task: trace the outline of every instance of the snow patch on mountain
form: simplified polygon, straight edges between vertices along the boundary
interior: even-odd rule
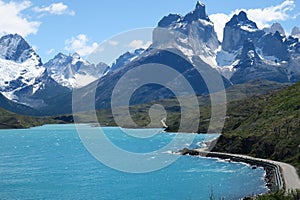
[[[216,61],[218,65],[218,66],[222,67],[225,66],[229,66],[233,64],[236,60],[237,56],[241,53],[242,49],[241,47],[240,49],[234,52],[228,52],[221,49],[218,49],[216,56]]]
[[[114,71],[123,67],[127,64],[133,61],[139,57],[143,52],[144,54],[145,49],[141,48],[135,50],[131,52],[129,52],[129,51],[119,56],[112,65],[111,67],[107,68],[107,70],[103,73],[106,74],[110,72]]]
[[[258,29],[254,27],[247,24],[245,25],[240,25],[240,28],[243,30],[250,32],[254,32],[258,30]]]
[[[45,65],[47,69],[48,73],[56,82],[65,87],[71,88],[79,88],[85,86],[94,81],[95,81],[103,76],[104,71],[108,66],[103,63],[99,63],[98,65],[92,64],[84,60],[80,55],[76,53],[68,55],[63,54],[59,53],[52,59],[48,61]]]
[[[40,85],[37,80],[44,75],[46,70],[42,65],[41,67],[40,59],[35,53],[31,52],[30,58],[21,63],[17,63],[17,62],[0,58],[0,90],[5,97],[11,100],[17,101],[19,98],[15,94],[16,92],[21,90],[29,86],[33,87],[32,95],[39,89]]]
[[[2,87],[8,84],[8,82],[15,80],[20,79],[22,83],[27,84],[34,84],[35,78],[40,76],[45,72],[45,68],[40,66],[39,67],[39,62],[36,55],[32,54],[31,58],[22,63],[17,63],[13,61],[2,59],[0,59],[0,87]]]

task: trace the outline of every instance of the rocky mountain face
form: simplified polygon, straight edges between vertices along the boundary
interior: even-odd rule
[[[116,60],[112,65],[111,67],[107,68],[106,73],[114,71],[123,67],[134,60],[136,58],[142,54],[145,50],[145,49],[140,48],[138,49],[137,49],[132,52],[127,52],[120,56]]]
[[[240,83],[244,83],[251,80],[267,80],[286,83],[300,80],[299,72],[300,64],[293,62],[299,58],[299,40],[291,36],[287,37],[284,32],[280,24],[276,23],[267,29],[261,30],[258,29],[256,23],[248,19],[246,12],[241,11],[238,15],[234,15],[230,21],[226,25],[224,29],[224,38],[222,44],[221,43],[222,50],[217,53],[216,61],[217,61],[219,67],[219,71],[227,77],[233,84]]]
[[[283,28],[280,23],[273,23],[271,27],[264,28],[263,31],[267,33],[271,33],[273,34],[277,32],[281,34],[279,35],[285,36],[286,34],[285,35],[285,30]]]
[[[256,51],[255,45],[251,39],[247,39],[244,43],[241,54],[238,57],[239,60],[234,67],[235,71],[230,79],[233,84],[238,84],[245,83],[252,80],[266,80],[279,82],[284,83],[289,82],[288,78],[285,72],[283,67],[277,66],[275,67],[271,65],[265,63],[261,57],[260,57]]]
[[[220,77],[218,71],[209,65],[211,57],[215,56],[215,52],[218,48],[220,44],[217,37],[213,24],[206,13],[204,4],[198,2],[193,11],[184,16],[175,14],[171,14],[165,17],[158,23],[158,27],[153,31],[153,44],[130,62],[120,66],[118,66],[118,70],[109,73],[100,80],[97,86],[96,93],[96,108],[110,108],[112,92],[120,79],[128,72],[136,70],[141,66],[147,66],[150,68],[154,68],[159,65],[163,66],[167,66],[177,72],[185,78],[192,87],[193,92],[180,89],[181,82],[179,80],[179,75],[173,76],[164,73],[163,67],[152,73],[146,71],[140,73],[139,77],[135,77],[127,78],[126,87],[130,85],[134,85],[137,79],[148,80],[150,76],[159,79],[163,85],[149,83],[139,88],[133,94],[130,100],[130,105],[144,103],[159,99],[172,98],[181,94],[181,96],[195,94],[200,95],[209,93],[206,83],[204,79],[195,67],[195,64],[201,70],[212,76],[217,75]],[[118,94],[120,101],[131,91],[124,87]],[[82,91],[81,102],[88,94],[89,87],[87,87],[85,92]],[[232,84],[223,77],[220,79],[224,82],[225,88]],[[169,89],[165,87],[177,88],[178,92],[176,95]],[[127,52],[124,57],[130,56]],[[118,58],[117,63],[120,63]],[[122,60],[122,56],[119,58]]]
[[[109,66],[104,63],[99,63],[98,65],[92,64],[88,62],[81,58],[79,54],[75,53],[68,55],[68,56],[64,54],[60,53],[50,60],[44,65],[46,68],[49,75],[58,83],[63,86],[70,88],[70,89],[75,88],[79,88],[85,86],[94,81],[102,77],[104,72]]]
[[[47,109],[51,106],[51,110],[55,110],[60,101],[59,98],[66,95],[71,96],[71,89],[85,86],[103,76],[103,72],[109,68],[106,64],[102,63],[96,64],[90,64],[75,53],[68,56],[60,53],[45,64],[43,64],[40,58],[31,46],[18,34],[10,34],[0,38],[0,91],[4,99],[2,102],[7,102],[12,101],[11,105],[21,104],[25,106],[21,106],[17,106],[22,114],[39,114],[44,112],[41,110],[48,110],[51,114],[51,111]],[[26,106],[36,110],[36,112],[31,111],[27,112],[29,110]],[[8,109],[10,104],[1,105]],[[11,107],[9,110],[15,111],[15,109]]]
[[[36,60],[35,64],[39,66],[41,66],[41,60],[30,45],[19,35],[17,34],[8,34],[10,35],[3,36],[0,40],[0,47],[1,51],[0,52],[0,58],[3,59],[13,61],[18,63],[22,63],[31,58]]]
[[[52,78],[48,76],[46,68],[43,65],[40,58],[33,49],[20,35],[14,34],[15,35],[10,34],[10,35],[3,36],[0,40],[0,91],[6,98],[15,102],[30,106],[30,107],[39,108],[47,105],[45,102],[45,96],[39,94],[49,91],[48,97],[55,96],[66,91],[65,89],[55,82]]]
[[[300,38],[300,32],[299,27],[295,26],[295,28],[294,26],[291,33],[291,37],[292,36],[296,38]]]
[[[256,42],[264,33],[263,31],[259,30],[255,22],[252,21],[248,19],[246,13],[242,10],[238,15],[234,15],[229,22],[226,23],[224,30],[224,35],[222,45],[222,50],[229,52],[233,52],[238,50],[243,47],[245,41],[249,39],[253,40],[253,42]]]
[[[220,44],[218,40],[217,35],[214,29],[214,25],[207,15],[204,4],[198,1],[195,9],[191,12],[183,16],[176,14],[171,14],[162,18],[162,20],[158,23],[158,27],[154,30],[153,35],[153,48],[174,48],[178,49],[192,62],[192,57],[196,55],[206,62],[206,63],[211,64],[211,62],[208,58],[215,56],[215,52]]]

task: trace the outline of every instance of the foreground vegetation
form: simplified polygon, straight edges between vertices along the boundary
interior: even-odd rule
[[[244,200],[252,200],[250,199],[257,200],[299,200],[300,198],[300,190],[294,190],[292,191],[287,192],[283,191],[278,191],[273,193],[267,194],[252,198],[247,198]]]
[[[289,163],[295,166],[299,173],[300,165],[300,82],[290,87],[267,95],[257,96],[239,101],[235,101],[228,104],[228,115],[224,129],[224,133],[220,138],[214,150],[218,151],[234,153],[246,154],[257,157],[271,159]]]

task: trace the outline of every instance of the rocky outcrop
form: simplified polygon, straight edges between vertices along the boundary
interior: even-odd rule
[[[238,15],[234,15],[229,22],[226,23],[224,30],[224,35],[222,44],[222,48],[224,51],[231,52],[235,51],[241,48],[246,40],[250,39],[255,43],[264,33],[263,31],[259,30],[255,22],[249,20],[245,12],[241,11]]]
[[[284,36],[286,35],[284,30],[280,23],[273,23],[271,27],[265,28],[262,30],[267,33],[271,33],[273,34],[277,32],[281,33],[279,34],[283,36]]]

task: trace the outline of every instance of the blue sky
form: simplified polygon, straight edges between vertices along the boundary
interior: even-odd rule
[[[93,49],[101,44],[104,40],[108,39],[117,34],[134,29],[148,27],[155,27],[157,23],[162,17],[171,13],[178,13],[183,15],[193,10],[196,4],[197,0],[162,0],[141,1],[135,0],[121,1],[109,0],[111,1],[88,0],[51,0],[47,1],[33,0],[18,0],[14,1],[0,0],[0,35],[11,33],[18,33],[25,37],[28,42],[33,46],[45,62],[59,52],[67,53],[77,51],[84,56],[88,55]],[[300,26],[299,22],[300,2],[291,0],[270,0],[266,1],[256,0],[202,0],[206,5],[207,12],[214,23],[220,27],[216,30],[221,39],[222,27],[225,22],[229,20],[232,15],[240,10],[246,10],[249,14],[249,18],[257,22],[260,27],[266,26],[276,22],[281,23],[288,33],[290,32],[293,26]],[[145,46],[148,41],[140,42],[136,40],[132,42],[132,46]],[[114,41],[110,41],[112,46],[116,45]]]

